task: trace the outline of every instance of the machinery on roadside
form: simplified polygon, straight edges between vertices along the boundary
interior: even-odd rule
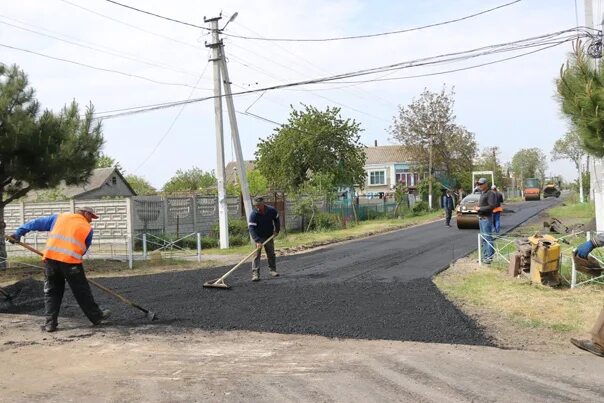
[[[553,178],[549,178],[544,180],[545,185],[543,189],[543,198],[554,197],[558,198],[561,194],[560,187]]]
[[[528,178],[524,180],[523,187],[523,196],[525,201],[534,200],[541,200],[541,184],[539,179],[535,178]]]
[[[560,285],[561,279],[560,275],[561,253],[561,248],[557,239],[550,235],[544,235],[537,233],[532,236],[516,240],[517,253],[511,258],[509,274],[515,276],[522,274],[530,277],[532,283],[540,284],[552,287]]]

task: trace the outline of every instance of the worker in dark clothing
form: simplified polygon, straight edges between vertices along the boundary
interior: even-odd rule
[[[446,226],[451,227],[450,223],[453,211],[455,206],[455,202],[450,189],[447,189],[446,192],[445,196],[443,198],[443,206],[445,210],[445,216]]]
[[[491,189],[495,193],[497,200],[497,204],[493,212],[492,220],[493,222],[493,230],[496,234],[500,232],[501,222],[501,214],[503,211],[502,205],[504,201],[503,195],[497,188],[494,184]]]
[[[482,253],[482,263],[490,264],[492,261],[494,253],[492,233],[492,215],[497,203],[497,198],[494,192],[489,188],[487,180],[484,178],[480,178],[477,183],[481,191],[481,195],[479,201],[478,209],[479,225],[481,237]]]
[[[251,236],[256,243],[257,248],[257,252],[252,263],[252,281],[260,281],[259,271],[259,267],[262,250],[262,244],[272,235],[278,235],[280,228],[280,223],[278,211],[274,208],[265,204],[263,197],[256,197],[254,200],[254,209],[249,218],[248,227]],[[267,256],[270,275],[274,277],[280,276],[276,270],[276,259],[274,249],[274,238],[264,245]]]
[[[9,238],[9,242],[13,243],[31,231],[49,231],[48,240],[43,255],[45,266],[44,297],[46,322],[41,329],[53,333],[58,327],[58,318],[65,287],[65,281],[67,281],[76,300],[84,313],[93,324],[97,325],[110,316],[110,310],[101,310],[94,299],[84,272],[82,261],[83,256],[91,245],[93,232],[90,222],[98,217],[91,207],[82,207],[75,214],[65,213],[42,217],[29,221],[18,228]]]
[[[590,352],[600,357],[604,357],[604,307],[603,307],[591,331],[591,340],[584,340],[572,338],[570,340],[572,344],[582,349]],[[584,259],[587,259],[592,250],[604,246],[604,234],[600,233],[591,239],[578,246],[575,253],[580,257]]]

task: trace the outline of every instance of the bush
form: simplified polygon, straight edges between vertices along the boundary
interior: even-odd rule
[[[420,214],[428,211],[429,209],[428,203],[424,201],[419,201],[414,204],[412,208],[412,212],[415,214]]]
[[[337,229],[341,228],[341,221],[339,215],[328,213],[324,213],[320,212],[315,215],[312,222],[310,226],[310,230],[322,231],[329,230]]]

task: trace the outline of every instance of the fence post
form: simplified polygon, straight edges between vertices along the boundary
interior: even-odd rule
[[[37,231],[35,231],[34,234],[34,247],[39,250],[38,245]]]
[[[145,233],[142,234],[143,258],[145,260],[147,260],[147,234]]]
[[[478,261],[479,265],[482,265],[482,250],[481,239],[481,235],[480,232],[477,236],[478,242]]]
[[[574,259],[571,259],[571,289],[575,288],[576,286],[576,268]]]
[[[132,269],[133,267],[133,255],[132,238],[130,234],[128,234],[127,237],[128,260],[128,265],[129,269]]]
[[[201,233],[197,232],[197,256],[198,262],[201,262],[201,252],[202,248],[201,239]]]

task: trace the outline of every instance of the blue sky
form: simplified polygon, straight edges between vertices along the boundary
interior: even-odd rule
[[[84,105],[92,102],[99,111],[212,95],[211,66],[207,67],[206,33],[118,7],[102,0],[77,1],[79,5],[148,31],[144,32],[102,17],[59,0],[0,0],[0,21],[39,31],[43,28],[60,37],[102,46],[107,51],[168,66],[164,68],[85,49],[0,23],[0,43],[165,82],[195,84],[206,67],[197,89],[164,85],[76,66],[0,47],[0,61],[17,64],[27,72],[43,106],[55,110],[74,99]],[[571,46],[567,44],[543,52],[483,68],[432,77],[370,83],[342,89],[330,84],[267,92],[257,101],[258,94],[235,97],[236,110],[252,112],[277,122],[286,121],[291,105],[341,106],[343,116],[356,119],[363,127],[362,141],[366,144],[390,144],[388,129],[399,105],[408,105],[425,87],[436,92],[445,84],[456,89],[456,121],[475,134],[481,148],[499,145],[504,162],[521,148],[540,147],[548,156],[555,141],[568,129],[555,98],[554,82]],[[369,39],[320,43],[275,43],[225,37],[226,52],[234,91],[308,79],[521,39],[576,26],[575,0],[524,0],[516,4],[463,22],[402,34]],[[218,1],[211,4],[192,0],[150,1],[123,0],[124,3],[204,26],[203,16],[240,14],[225,32],[251,36],[310,38],[355,35],[402,29],[457,18],[509,2],[505,0],[429,1]],[[104,121],[105,153],[117,159],[127,172],[141,175],[159,188],[179,169],[198,167],[208,171],[216,167],[213,102],[188,105],[176,120],[180,107]],[[256,144],[275,128],[265,121],[237,114],[245,159],[252,159]],[[396,76],[419,74],[466,66],[467,63],[411,69],[392,74]],[[548,172],[574,178],[576,174],[570,162],[550,162]],[[226,161],[233,159],[228,126],[225,120]],[[583,24],[583,1],[578,1],[579,22]],[[600,16],[603,6],[596,0],[593,12]],[[480,58],[470,64],[493,60]]]

